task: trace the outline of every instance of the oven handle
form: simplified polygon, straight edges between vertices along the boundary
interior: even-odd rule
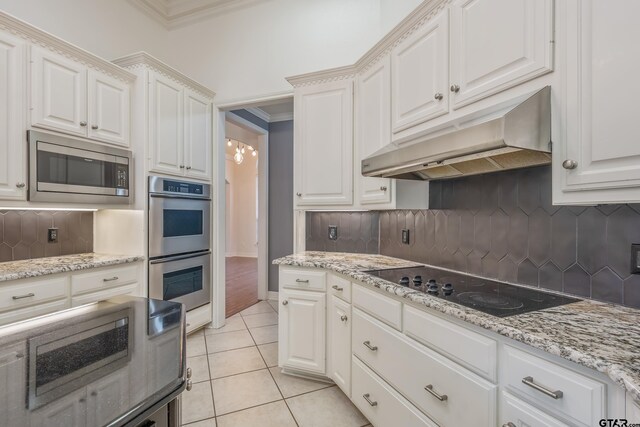
[[[201,201],[211,201],[211,198],[200,197],[194,196],[172,195],[173,194],[161,194],[151,193],[148,195],[152,198],[164,198],[181,199],[185,199]]]
[[[209,251],[195,253],[193,254],[189,254],[158,259],[152,260],[148,262],[151,264],[159,264],[164,263],[181,260],[199,257],[206,255],[211,254],[211,253],[210,249]]]

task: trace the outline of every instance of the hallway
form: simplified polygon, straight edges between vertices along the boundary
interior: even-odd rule
[[[229,317],[258,302],[258,291],[257,258],[243,257],[226,257],[226,304],[225,317]]]

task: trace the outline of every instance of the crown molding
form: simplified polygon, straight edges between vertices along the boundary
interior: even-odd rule
[[[294,116],[292,111],[288,113],[284,113],[274,114],[270,116],[270,123],[286,121],[293,120]]]
[[[248,107],[244,109],[249,112],[255,116],[265,121],[266,122],[270,122],[271,120],[271,115],[266,112],[260,108],[258,107]]]
[[[47,32],[37,28],[5,12],[0,11],[0,30],[5,31],[30,43],[47,49],[88,67],[99,71],[119,80],[129,83],[136,80],[136,75],[121,67],[95,55],[79,47],[69,43]]]
[[[304,74],[288,77],[285,79],[295,88],[313,85],[322,83],[326,83],[353,78],[356,76],[357,69],[353,64],[348,66],[338,67],[334,68],[311,73]]]
[[[145,52],[138,52],[113,60],[113,63],[125,68],[134,70],[140,67],[151,69],[177,82],[188,86],[202,95],[212,99],[215,97],[215,92],[198,82],[188,77],[174,68]]]

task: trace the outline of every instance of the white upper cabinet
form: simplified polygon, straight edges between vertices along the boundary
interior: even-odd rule
[[[26,200],[26,144],[16,144],[24,140],[24,81],[25,46],[20,40],[4,33],[0,33],[0,95],[0,147],[0,199]]]
[[[452,94],[452,107],[456,109],[546,73],[552,70],[553,42],[553,0],[456,0],[451,7],[451,67],[450,90]]]
[[[341,80],[297,88],[294,97],[294,179],[295,202],[297,206],[321,205],[350,205],[353,200],[353,79],[347,78]]]
[[[87,136],[87,70],[85,66],[41,47],[31,46],[31,126],[42,127],[82,136]]]
[[[390,203],[392,199],[392,191],[393,183],[391,179],[363,177],[361,171],[361,161],[368,156],[379,150],[391,142],[390,120],[391,92],[391,71],[390,56],[387,55],[380,61],[361,73],[357,78],[356,99],[356,144],[354,170],[359,201],[363,205],[367,204]]]
[[[194,178],[209,179],[211,171],[211,148],[212,144],[211,127],[212,116],[211,107],[211,102],[207,99],[190,90],[186,90],[184,98],[185,102],[185,106],[184,141],[185,145],[184,150],[186,175]]]
[[[638,100],[640,96],[640,61],[637,55],[630,53],[637,51],[640,40],[640,30],[635,19],[640,13],[640,2],[629,0],[618,0],[614,2],[603,2],[591,0],[566,1],[565,23],[567,43],[565,53],[567,62],[565,117],[565,144],[554,144],[553,168],[554,186],[554,203],[617,203],[640,202],[640,143],[638,139]]]
[[[183,124],[183,94],[184,90],[183,86],[172,80],[156,73],[152,73],[150,80],[150,98],[149,102],[150,108],[150,154],[151,162],[150,169],[155,172],[182,175],[185,171],[183,147],[184,143]]]
[[[88,134],[90,138],[119,145],[128,146],[129,141],[130,109],[130,89],[128,84],[98,72],[91,70],[88,75],[88,103],[89,107]]]
[[[392,132],[396,134],[419,124],[447,113],[449,100],[448,92],[449,56],[449,24],[448,11],[446,9],[437,16],[411,34],[394,48],[391,53],[391,98]]]

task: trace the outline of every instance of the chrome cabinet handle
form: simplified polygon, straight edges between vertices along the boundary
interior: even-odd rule
[[[375,352],[379,348],[376,346],[372,346],[370,342],[371,341],[364,341],[363,344],[366,347],[370,350]]]
[[[340,292],[344,290],[345,289],[336,285],[333,285],[332,288],[333,289],[337,291],[341,291]]]
[[[80,121],[79,125],[82,127],[86,127],[87,126],[87,122],[85,121]]]
[[[191,368],[187,368],[186,373],[186,375],[187,379],[191,379],[192,377],[192,370]]]
[[[388,186],[381,186],[380,189],[381,191],[386,192],[388,188],[386,187]]]
[[[113,276],[115,277],[107,278],[103,279],[103,282],[107,282],[114,281],[118,280],[120,278],[117,276]]]
[[[430,384],[426,386],[425,385],[424,389],[437,399],[442,402],[448,400],[448,396],[444,394],[442,395],[438,394],[434,389],[432,384]]]
[[[14,300],[18,300],[28,298],[33,297],[36,295],[33,293],[28,293],[28,294],[16,296],[12,296],[13,301]]]
[[[282,305],[286,306],[287,304],[288,306],[288,300],[283,300],[282,303]]]
[[[308,280],[302,279],[296,279],[296,283],[309,283],[309,280],[307,279]]]
[[[434,97],[436,100],[441,101],[443,98],[443,94],[438,92],[438,93],[435,94]]]
[[[554,399],[559,399],[563,397],[563,392],[559,390],[553,391],[535,383],[533,377],[529,376],[522,379],[522,383]]]
[[[27,185],[25,183],[19,182],[20,183],[16,183],[16,187],[19,188],[23,188]]]
[[[458,93],[460,90],[460,86],[456,84],[452,84],[450,88],[451,92]]]
[[[187,380],[186,389],[187,391],[191,391],[192,389],[192,385],[193,385],[191,380],[189,379]]]
[[[575,160],[568,159],[564,161],[563,160],[562,167],[568,170],[572,170],[577,168],[578,164]]]
[[[374,407],[378,405],[378,402],[376,401],[372,401],[370,398],[370,394],[368,393],[364,394],[363,393],[363,397],[367,402],[370,406]]]
[[[348,319],[347,315],[342,315],[341,314],[340,319],[342,322],[346,322]]]
[[[96,130],[100,127],[97,125],[93,125],[90,127],[94,130]]]
[[[516,427],[516,425],[515,424],[511,422],[508,422],[502,425],[504,426],[501,427]]]

